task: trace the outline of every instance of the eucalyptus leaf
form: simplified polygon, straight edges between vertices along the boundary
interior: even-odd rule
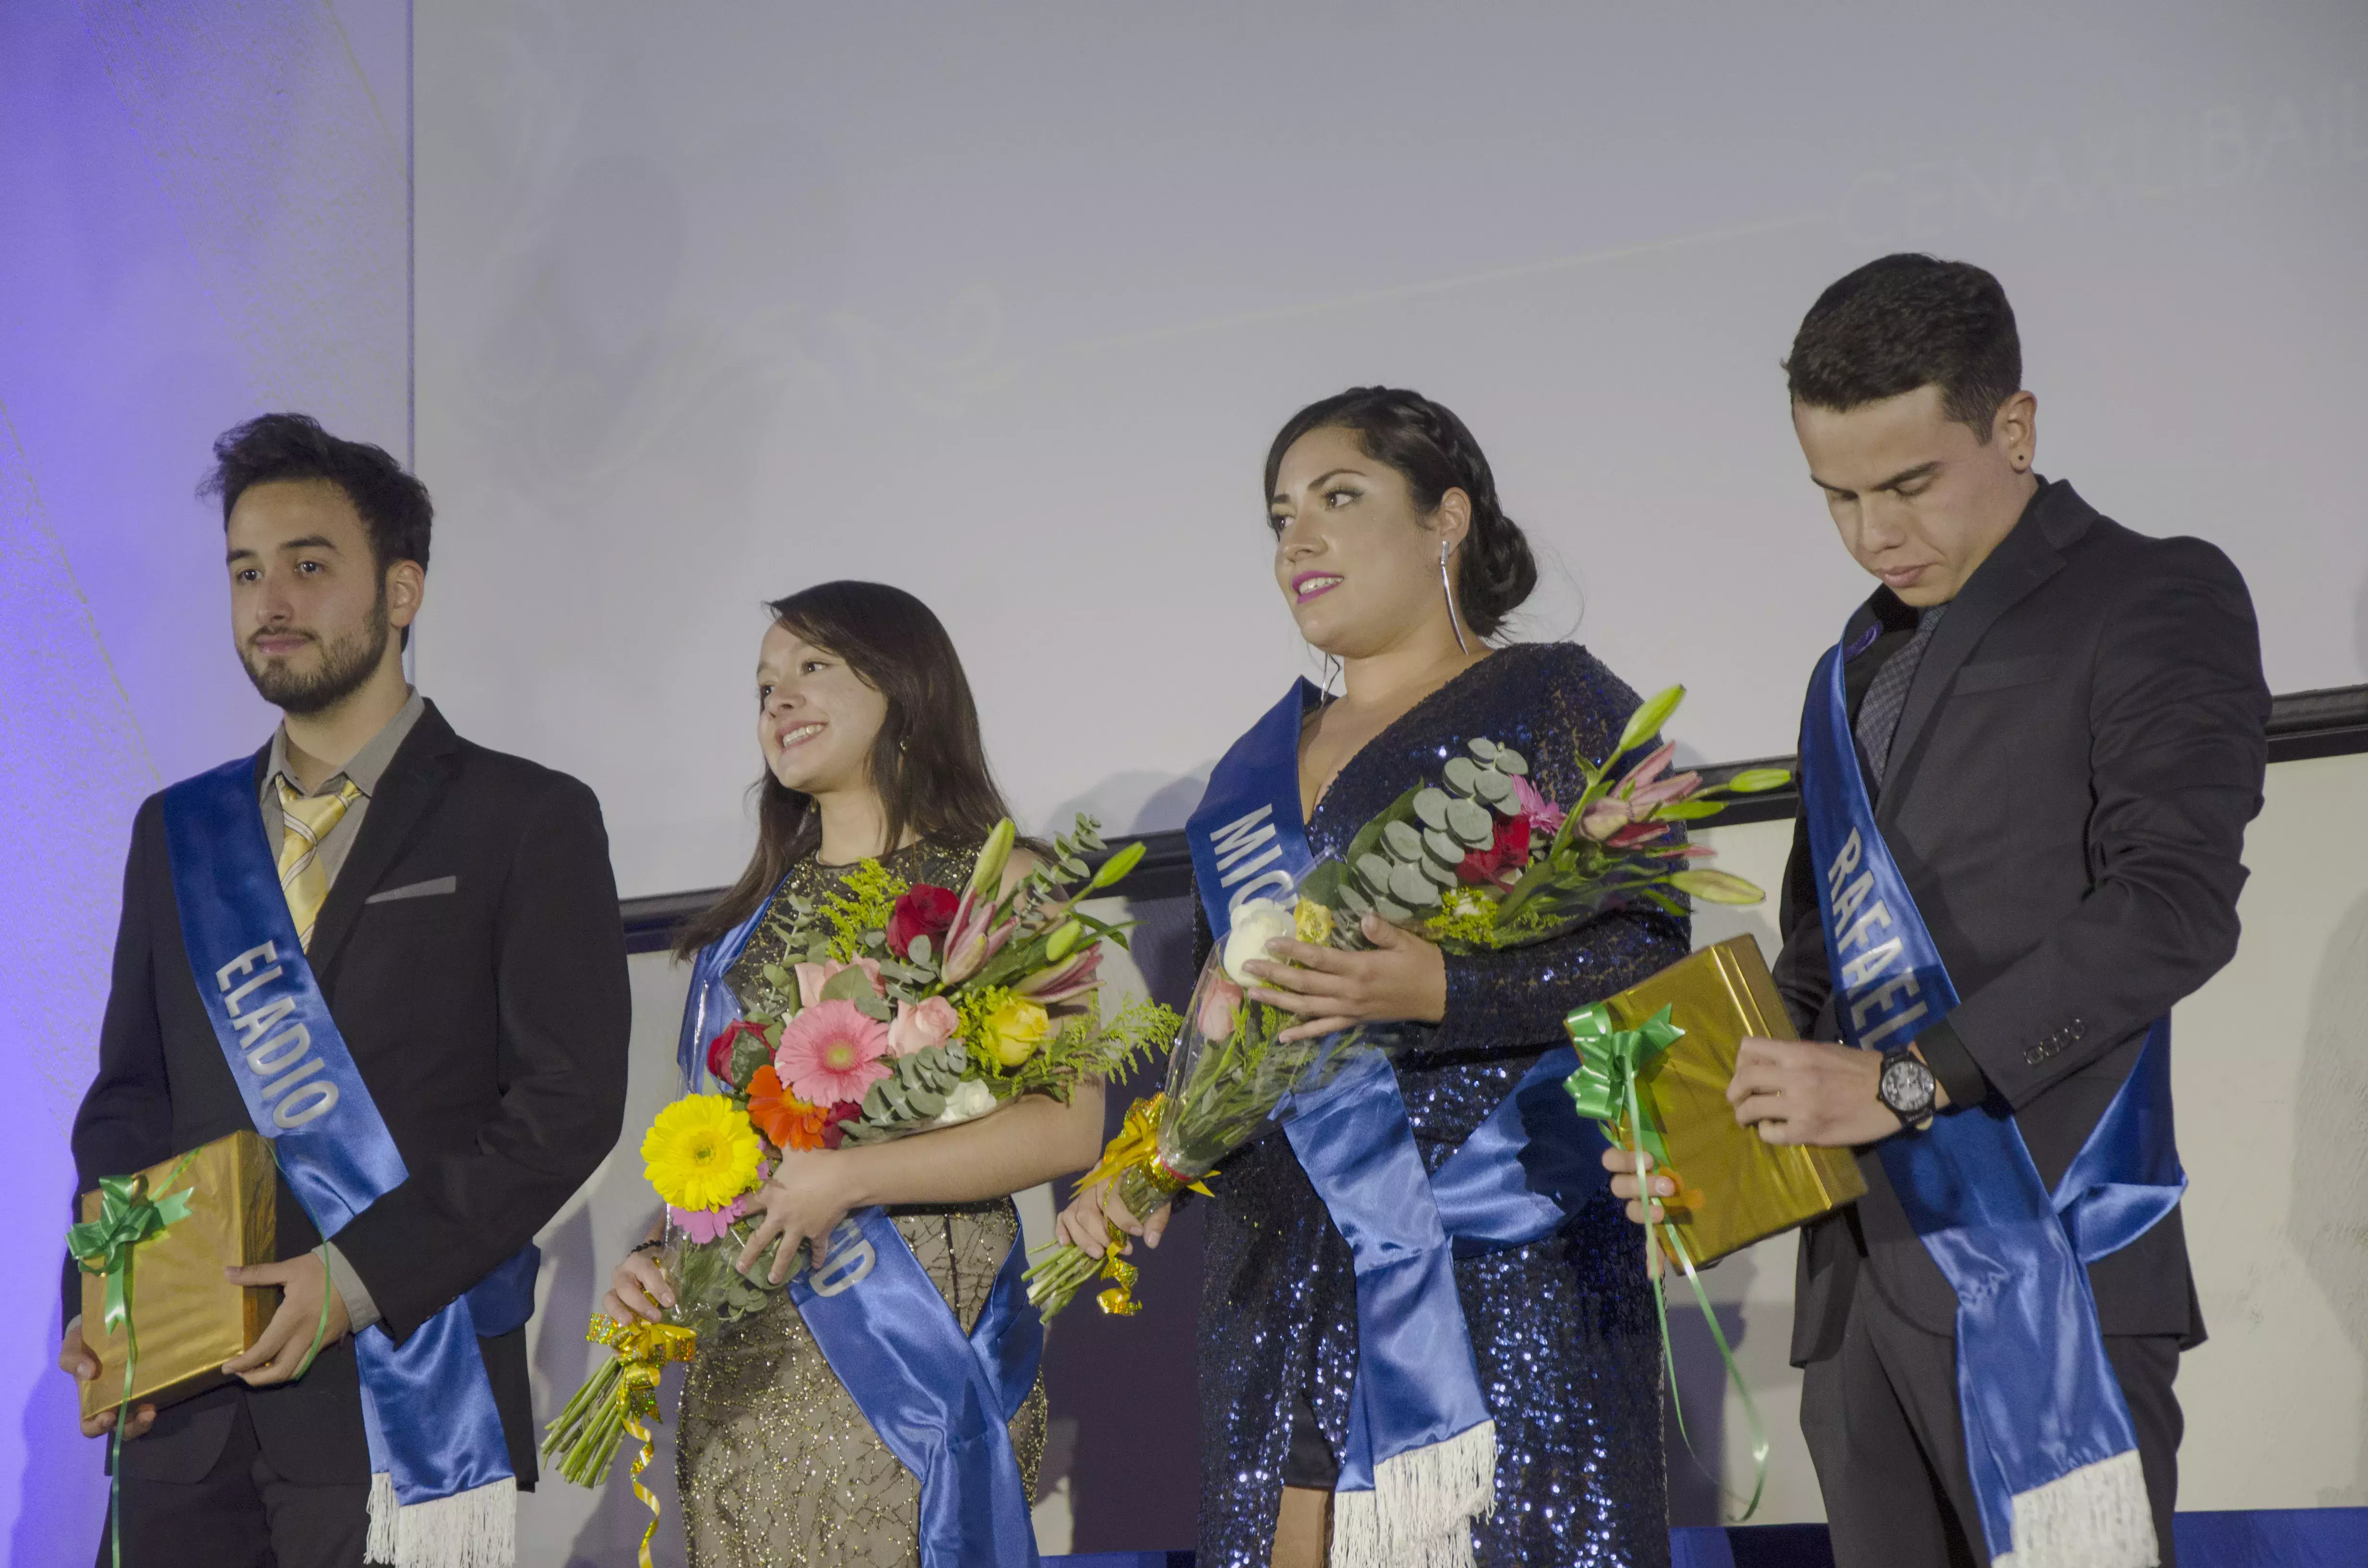
[[[1417,859],[1423,852],[1423,840],[1421,833],[1410,824],[1395,822],[1388,824],[1383,835],[1383,843],[1392,858],[1401,863],[1409,863]]]
[[[1467,851],[1466,846],[1450,833],[1436,828],[1424,834],[1424,845],[1429,855],[1451,865],[1460,862]]]
[[[1474,737],[1468,743],[1468,748],[1474,756],[1483,763],[1490,763],[1494,761],[1499,750],[1497,743],[1486,737]]]
[[[864,994],[852,999],[857,1009],[867,1017],[883,1023],[893,1020],[892,1006],[886,998],[872,994],[867,989]]]
[[[908,958],[916,964],[927,965],[934,950],[932,938],[926,934],[919,934],[912,937],[907,948]]]
[[[1529,771],[1527,761],[1521,754],[1508,747],[1500,747],[1494,760],[1494,766],[1497,771],[1511,777],[1525,777]]]
[[[1352,915],[1360,917],[1372,911],[1372,904],[1366,895],[1353,884],[1343,881],[1337,892],[1339,905]]]
[[[1419,863],[1418,869],[1431,881],[1442,889],[1452,888],[1460,880],[1455,865],[1443,863],[1438,858],[1426,855]]]
[[[842,1000],[857,1002],[875,996],[870,974],[860,967],[851,965],[830,977],[822,987],[821,1000]]]
[[[1475,772],[1473,780],[1472,793],[1479,800],[1494,804],[1511,799],[1513,794],[1510,778],[1492,768],[1484,768]]]
[[[1377,893],[1387,890],[1392,866],[1382,855],[1369,853],[1360,858],[1355,864],[1355,869],[1366,886]]]
[[[1390,893],[1393,899],[1412,908],[1427,908],[1439,903],[1438,886],[1416,865],[1403,865],[1394,869],[1390,881]]]
[[[933,1119],[943,1112],[945,1106],[945,1096],[941,1094],[916,1090],[908,1097],[908,1105],[915,1117],[921,1119]]]
[[[1404,906],[1384,897],[1374,900],[1372,913],[1393,924],[1405,924],[1413,918],[1412,912]]]
[[[1486,809],[1470,801],[1459,800],[1452,802],[1449,819],[1449,830],[1469,848],[1485,848],[1493,844],[1494,829],[1490,814]]]
[[[1427,827],[1435,830],[1444,829],[1447,823],[1447,812],[1452,798],[1444,791],[1434,787],[1426,787],[1417,791],[1412,803],[1414,815]]]
[[[1449,787],[1459,794],[1468,796],[1474,792],[1474,780],[1482,770],[1471,757],[1459,756],[1449,759],[1443,766],[1442,774]]]

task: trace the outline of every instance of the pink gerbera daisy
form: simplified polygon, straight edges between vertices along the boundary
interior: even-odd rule
[[[868,1017],[850,1001],[835,999],[816,1002],[782,1025],[775,1057],[776,1073],[799,1098],[814,1105],[829,1106],[844,1101],[860,1101],[871,1085],[889,1075],[890,1068],[879,1059],[888,1051],[889,1028],[886,1023]]]

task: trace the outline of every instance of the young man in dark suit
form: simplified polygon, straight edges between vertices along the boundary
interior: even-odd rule
[[[2237,570],[2210,543],[2135,534],[2032,470],[2038,424],[2010,309],[1994,277],[1969,265],[1895,255],[1861,267],[1827,289],[1802,324],[1787,365],[1796,435],[1850,556],[1882,584],[1841,631],[1841,691],[1873,831],[1886,847],[1958,999],[1946,1010],[1910,1004],[1916,981],[1847,983],[1839,1006],[1825,913],[1847,875],[1811,855],[1814,779],[1786,875],[1777,979],[1803,1040],[1747,1041],[1728,1096],[1770,1142],[1858,1147],[1869,1191],[1860,1202],[1806,1228],[1801,1247],[1793,1360],[1804,1369],[1802,1419],[1843,1568],[2056,1559],[1998,1534],[2071,1528],[2086,1562],[2172,1561],[2180,1353],[2203,1338],[2173,1181],[2157,1187],[2165,1212],[2134,1239],[2087,1264],[2084,1303],[2076,1262],[2023,1359],[2040,1389],[2057,1381],[2043,1357],[2100,1341],[2137,1452],[2118,1525],[2051,1517],[2044,1486],[1986,1517],[1961,1409],[1961,1298],[1925,1238],[1947,1226],[1920,1192],[1896,1189],[1901,1141],[1952,1139],[1932,1119],[2008,1118],[2051,1195],[2138,1066],[2152,1027],[2234,955],[2244,830],[2261,801],[2268,703],[2250,597]],[[2168,1060],[2147,1092],[2169,1128]],[[2008,1423],[1993,1449],[2043,1448]],[[1865,933],[1850,931],[1834,957],[1871,951]],[[1831,688],[1812,685],[1812,722]]]
[[[235,648],[259,693],[285,717],[232,790],[237,829],[263,828],[255,864],[276,868],[292,937],[367,1091],[404,1176],[324,1238],[290,1180],[285,1139],[277,1199],[278,1262],[233,1272],[240,1282],[284,1293],[258,1344],[224,1367],[237,1381],[176,1405],[130,1412],[122,1452],[120,1520],[125,1561],[140,1564],[334,1565],[375,1561],[441,1562],[509,1540],[512,1489],[537,1472],[523,1323],[531,1306],[532,1237],[598,1165],[620,1131],[630,1006],[621,927],[603,825],[594,795],[573,778],[466,743],[404,680],[401,650],[424,597],[431,512],[427,490],[380,449],[335,438],[303,415],[271,414],[229,432],[217,444]],[[82,1189],[256,1124],[221,1025],[192,971],[167,792],[146,801],[134,824],[97,1074],[74,1121],[73,1146]],[[476,1360],[455,1363],[486,1411],[492,1454],[474,1457],[466,1540],[454,1498],[417,1506],[418,1475],[400,1475],[403,1529],[364,1423],[364,1388],[372,1358],[391,1358],[464,1301],[472,1308]],[[86,1379],[97,1370],[81,1333],[79,1275],[67,1261],[63,1368]],[[396,1409],[391,1384],[376,1383],[378,1442],[399,1419],[441,1441],[459,1412]],[[274,1131],[303,1125],[319,1096],[290,1115],[301,1089],[286,1091]],[[112,1429],[112,1413],[84,1425],[90,1436]]]

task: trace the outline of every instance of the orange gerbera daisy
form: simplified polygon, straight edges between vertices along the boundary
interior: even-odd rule
[[[788,1150],[811,1150],[824,1147],[824,1131],[829,1120],[829,1110],[801,1100],[781,1083],[772,1064],[757,1067],[749,1083],[748,1116],[751,1121],[778,1148]]]

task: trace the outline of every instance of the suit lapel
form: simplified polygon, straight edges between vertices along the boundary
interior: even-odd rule
[[[1878,820],[1891,819],[1907,792],[1914,765],[1914,747],[1957,672],[1998,619],[2065,566],[2056,544],[2078,537],[2091,514],[2066,484],[2054,484],[2042,488],[2009,535],[1980,567],[1950,607],[1923,657],[1907,693],[1889,755],[1893,760],[1877,809]]]
[[[404,846],[449,784],[458,749],[457,738],[431,702],[396,752],[363,818],[359,834],[323,906],[307,957],[316,974],[325,974],[351,931],[365,900],[378,888]]]

